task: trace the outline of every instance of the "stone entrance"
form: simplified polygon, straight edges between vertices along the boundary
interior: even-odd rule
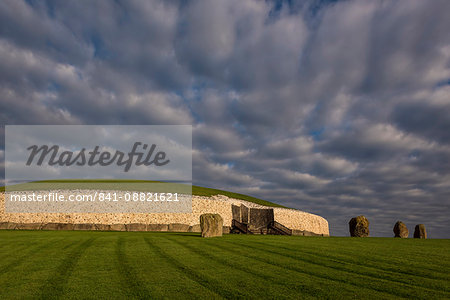
[[[292,231],[288,228],[280,224],[274,220],[274,210],[271,208],[266,209],[254,208],[249,208],[242,204],[240,206],[232,205],[232,214],[233,218],[232,227],[230,233],[259,234],[274,234],[291,235]]]

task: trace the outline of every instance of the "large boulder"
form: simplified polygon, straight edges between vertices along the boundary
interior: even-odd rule
[[[223,221],[222,217],[218,214],[202,214],[200,217],[200,225],[201,229],[202,237],[211,237],[222,236],[223,232]]]
[[[369,235],[369,222],[365,216],[361,215],[360,216],[353,218],[349,221],[349,225],[350,235],[353,237],[368,237]]]
[[[424,224],[419,224],[415,226],[414,237],[414,238],[418,238],[427,239],[427,234],[426,229]]]
[[[397,221],[394,226],[393,231],[395,235],[395,237],[406,238],[408,238],[409,232],[409,231],[407,227],[403,222],[399,221]]]

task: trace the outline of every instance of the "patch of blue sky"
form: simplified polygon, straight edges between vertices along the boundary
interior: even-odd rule
[[[100,59],[107,59],[111,57],[111,53],[107,48],[103,40],[100,35],[96,34],[91,34],[90,39],[91,44],[94,48],[94,57]]]

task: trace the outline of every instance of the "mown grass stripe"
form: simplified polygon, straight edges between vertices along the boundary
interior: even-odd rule
[[[16,268],[27,262],[32,256],[41,255],[40,250],[48,248],[48,245],[56,241],[62,241],[62,239],[55,238],[48,240],[43,243],[35,243],[34,245],[26,247],[26,246],[17,250],[14,255],[15,259],[11,261],[5,265],[0,265],[0,275],[7,273],[9,273]],[[26,248],[25,252],[22,251],[23,248]],[[19,253],[19,255],[16,254]]]
[[[53,299],[58,298],[62,295],[64,291],[64,287],[66,284],[70,275],[78,262],[83,253],[93,242],[97,238],[90,238],[80,243],[75,249],[74,249],[68,253],[51,276],[48,277],[45,283],[41,288],[41,292],[40,299]]]
[[[376,270],[378,273],[373,274],[373,271],[362,271],[361,269],[351,268],[353,264],[349,262],[337,259],[330,259],[330,257],[326,255],[321,255],[307,252],[307,251],[280,246],[281,245],[274,246],[270,244],[259,242],[253,242],[254,244],[263,246],[267,248],[276,249],[270,253],[276,253],[280,255],[302,260],[314,264],[316,264],[349,273],[372,277],[373,278],[396,282],[415,288],[420,288],[432,292],[442,292],[438,289],[443,287],[447,293],[449,289],[440,285],[444,282],[439,283],[432,280],[421,282],[423,285],[414,284],[418,281],[414,281],[413,285],[410,278],[402,279],[397,276],[396,277],[394,272],[383,270],[385,269],[371,267],[361,264],[362,263],[356,264],[360,267],[372,270]],[[305,256],[314,257],[320,260],[305,259]],[[292,255],[286,254],[286,252],[280,252],[279,250],[287,251],[296,254]],[[380,272],[384,273],[385,275],[381,274]],[[328,260],[331,263],[327,263]],[[331,264],[337,264],[336,266]]]
[[[246,267],[250,264],[243,264],[233,263],[226,259],[219,256],[223,253],[216,250],[212,251],[206,251],[175,239],[176,238],[166,238],[177,244],[197,254],[215,261],[227,267],[241,271],[245,273],[249,276],[256,277],[270,282],[282,287],[285,285],[283,297],[287,297],[286,295],[298,296],[300,291],[303,297],[307,295],[315,298],[322,294],[325,296],[321,289],[315,288],[302,283],[301,281],[292,282],[288,282],[287,278],[281,278],[273,274],[268,275],[261,270],[260,266],[253,267]],[[197,246],[205,247],[211,249],[216,247],[207,243],[197,244]],[[226,251],[229,249],[220,249],[237,257],[241,257],[241,256],[232,251]],[[218,254],[212,256],[212,253],[217,252]]]
[[[54,257],[54,251],[60,247],[67,244],[65,239],[56,238],[40,244],[40,246],[35,248],[18,258],[8,264],[5,269],[1,270],[0,275],[0,299],[5,295],[14,294],[27,294],[29,290],[33,290],[35,295],[40,295],[40,282],[45,281],[47,277],[41,281],[37,282],[32,279],[35,273],[42,271],[39,267],[43,265],[43,261],[47,261],[47,258]],[[20,281],[14,280],[18,275],[16,274],[20,274]],[[71,247],[75,246],[76,242],[69,243]],[[47,264],[49,267],[51,264]]]
[[[324,248],[314,247],[315,252],[305,250],[307,249],[311,249],[311,247],[306,247],[300,242],[296,244],[296,250],[322,257],[325,255],[333,258],[353,264],[359,265],[376,269],[384,269],[382,270],[398,274],[402,274],[426,279],[449,280],[449,275],[442,268],[438,271],[430,268],[430,273],[424,273],[423,270],[427,268],[423,266],[416,266],[414,270],[416,273],[409,272],[398,268],[398,266],[402,267],[403,265],[388,260],[384,257],[378,260],[374,260],[374,255],[355,256],[355,253],[351,252],[347,254],[342,251],[337,256],[336,252],[331,252],[329,248],[323,247]],[[277,241],[277,245],[282,245],[291,246],[293,245],[281,240]],[[359,262],[359,260],[364,259],[364,264]],[[407,264],[408,267],[414,267],[410,264]],[[304,237],[298,237],[298,239],[304,239]],[[436,276],[437,273],[443,276]],[[257,244],[261,244],[261,242],[256,242]],[[395,264],[397,268],[392,267]]]
[[[254,277],[258,277],[254,280],[262,279],[268,281],[277,285],[282,288],[284,292],[289,293],[290,291],[283,287],[283,283],[278,281],[278,277],[268,275],[251,268],[245,267],[245,265],[239,265],[231,263],[228,260],[221,258],[217,255],[211,255],[211,253],[202,250],[197,247],[183,243],[175,239],[171,238],[165,238],[176,244],[201,257],[209,259],[218,263],[230,269],[236,270],[242,272],[247,276]]]
[[[225,266],[242,272],[251,274],[253,276],[258,277],[265,280],[272,280],[276,279],[276,277],[264,274],[253,269],[249,268],[244,265],[239,265],[232,263],[229,261],[220,257],[219,255],[214,255],[197,247],[192,247],[194,246],[179,241],[172,237],[166,237],[166,239],[176,244],[201,257],[207,258],[211,260],[215,261]]]
[[[118,270],[119,275],[121,279],[121,283],[123,287],[127,290],[129,295],[137,299],[151,299],[156,297],[157,295],[153,293],[150,289],[147,289],[145,285],[139,278],[133,268],[130,264],[126,255],[124,248],[125,241],[123,237],[118,237],[116,245],[116,259]]]
[[[395,289],[390,289],[384,288],[392,285],[389,280],[381,279],[343,270],[335,270],[337,271],[351,275],[350,278],[355,279],[359,277],[359,279],[367,278],[368,280],[363,281],[367,284],[364,286],[373,289],[377,291],[386,293],[398,296],[407,298],[411,296],[411,287],[405,284],[401,283],[397,285]],[[272,251],[253,246],[246,244],[239,244],[227,241],[225,242],[235,245],[240,245],[256,251],[269,253],[272,255],[283,257],[287,257],[293,260],[300,261],[313,265],[319,266],[330,269],[336,269],[331,267],[321,264],[317,262],[298,257],[294,257],[291,255],[282,254]],[[363,287],[363,285],[352,281],[342,280],[334,278],[311,272],[311,275],[316,276],[327,278],[331,280],[336,280],[344,282],[359,287]],[[433,293],[444,294],[442,291],[433,291]],[[417,289],[413,292],[417,295]],[[403,288],[400,290],[399,288]],[[375,283],[378,282],[379,284]]]
[[[288,269],[292,271],[322,279],[328,280],[339,283],[339,284],[348,285],[364,289],[371,289],[378,292],[383,293],[387,295],[399,297],[406,298],[408,297],[395,292],[388,291],[383,289],[373,288],[367,285],[360,284],[342,279],[340,277],[337,273],[335,277],[322,273],[314,272],[315,268],[307,267],[309,268],[301,268],[291,264],[280,263],[274,260],[274,258],[269,259],[255,255],[253,255],[247,251],[241,251],[240,254],[254,260],[258,261],[263,262],[270,265]],[[246,246],[242,244],[229,242],[230,241],[223,241],[226,243],[231,244],[234,246],[242,246],[249,249],[267,253],[268,254],[272,253],[269,251],[264,251],[260,249]]]
[[[212,244],[208,245],[215,248],[218,250],[223,250],[250,259],[247,263],[251,264],[252,260],[260,263],[269,265],[271,269],[272,268],[278,268],[284,271],[287,271],[306,276],[313,278],[317,286],[326,286],[328,287],[334,284],[334,288],[339,289],[343,293],[345,290],[348,293],[354,293],[355,295],[361,293],[361,291],[365,291],[367,294],[376,295],[381,298],[392,298],[393,295],[396,299],[400,297],[385,292],[380,292],[366,287],[360,286],[356,286],[360,289],[356,290],[354,289],[355,285],[353,284],[347,284],[347,282],[342,280],[334,280],[333,278],[326,276],[321,276],[311,272],[306,271],[300,268],[294,267],[291,265],[287,265],[270,260],[249,255],[249,252],[243,249],[235,251],[241,247],[237,247],[229,248],[225,245],[216,244]],[[329,289],[319,289],[317,294],[314,296],[321,298],[329,298]],[[259,268],[265,268],[261,264]],[[323,297],[321,296],[323,293]]]
[[[150,248],[154,249],[158,254],[159,256],[163,258],[169,263],[173,266],[179,271],[183,273],[189,278],[209,290],[213,293],[224,298],[242,298],[246,296],[239,291],[226,289],[217,281],[212,279],[189,267],[185,264],[165,252],[162,248],[153,243],[148,237],[144,238],[144,239]]]
[[[391,266],[415,268],[424,278],[429,278],[439,274],[448,276],[446,269],[448,260],[439,260],[435,252],[432,257],[436,262],[427,261],[427,264],[419,264],[414,262],[412,255],[418,251],[414,244],[400,245],[406,248],[401,249],[395,248],[391,250],[385,247],[384,243],[405,242],[406,240],[383,238],[378,238],[368,239],[366,244],[364,241],[354,239],[344,240],[347,238],[334,238],[330,238],[335,246],[339,248],[339,254],[348,257],[361,257],[359,252],[363,249],[379,249],[384,251],[384,254],[379,254],[373,251],[368,255],[363,256],[366,262],[371,262],[375,265],[382,266],[396,272],[396,269]],[[303,241],[307,241],[306,245],[312,250],[311,244],[315,246],[312,248],[316,251],[323,251],[323,253],[328,253],[331,245],[322,239],[314,237],[293,237]],[[285,243],[288,241],[280,237],[269,237],[271,241],[277,244],[283,244],[292,245],[292,243]],[[408,251],[408,256],[396,257],[387,254],[395,251],[400,253]],[[423,256],[419,256],[419,260],[423,260],[429,258],[429,253],[425,253]],[[298,242],[297,247],[304,248],[304,243]],[[404,274],[410,275],[414,275],[407,271],[403,271]],[[423,240],[416,240],[413,242],[423,242]],[[423,270],[427,270],[430,272],[424,273]],[[342,239],[341,243],[335,243]],[[439,277],[446,280],[447,278]],[[428,241],[434,242],[432,239]],[[315,243],[309,243],[311,241]],[[379,247],[383,245],[383,248]]]

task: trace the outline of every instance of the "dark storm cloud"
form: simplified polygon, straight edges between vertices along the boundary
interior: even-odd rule
[[[329,220],[332,235],[347,235],[347,221],[355,215],[364,214],[369,218],[373,235],[392,236],[392,225],[400,218],[411,228],[417,223],[426,223],[431,237],[448,237],[450,189],[450,37],[447,32],[450,27],[449,1],[292,1],[288,3],[265,1],[97,1],[90,3],[79,1],[7,1],[0,2],[0,119],[2,124],[193,124],[193,175],[195,184],[245,193],[324,216]]]
[[[409,132],[413,132],[424,137],[424,138],[444,144],[450,143],[450,106],[446,105],[432,105],[424,100],[417,103],[400,104],[394,108],[393,115],[393,119],[399,128]]]

